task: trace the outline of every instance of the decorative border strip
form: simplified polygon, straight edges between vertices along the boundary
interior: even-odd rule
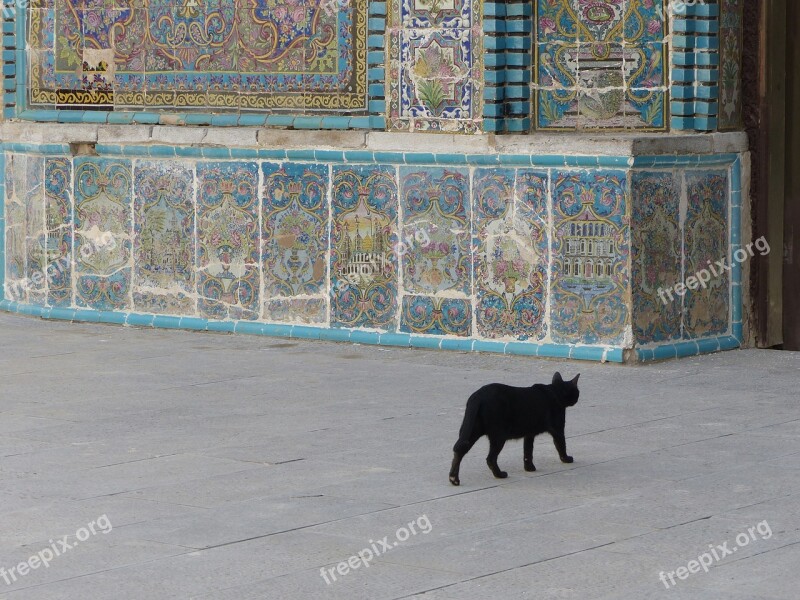
[[[523,342],[497,342],[466,338],[460,339],[419,336],[403,333],[382,333],[369,331],[325,328],[309,326],[261,323],[249,321],[217,321],[194,317],[184,317],[82,309],[51,308],[2,300],[0,304],[0,310],[48,319],[67,320],[74,322],[107,323],[131,326],[249,334],[286,338],[320,340],[412,348],[451,350],[466,352],[485,352],[505,354],[623,363],[623,349],[597,346],[570,346],[554,344],[539,344]]]

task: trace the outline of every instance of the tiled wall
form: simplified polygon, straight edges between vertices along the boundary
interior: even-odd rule
[[[268,9],[249,8],[240,0],[226,0],[209,5],[152,0],[145,5],[125,1],[109,11],[103,0],[38,0],[3,11],[4,116],[40,121],[290,127],[300,129],[385,129],[402,131],[527,133],[532,130],[573,131],[712,131],[741,129],[741,45],[743,0],[696,0],[670,3],[666,0],[435,0],[324,0],[307,11],[291,1]],[[252,32],[270,31],[273,23],[280,25],[278,39]],[[114,70],[102,61],[115,53]],[[216,40],[217,31],[239,33]],[[148,38],[141,29],[150,23],[153,30]],[[191,30],[195,37],[176,35]]]
[[[720,347],[741,338],[741,312],[731,294],[739,282],[735,273],[664,307],[657,290],[674,285],[709,261],[729,256],[731,229],[739,221],[738,162],[737,156],[638,159],[632,171],[629,157],[424,154],[357,151],[292,151],[152,146],[98,146],[99,156],[69,156],[67,147],[7,145],[4,159],[5,308],[36,307],[48,316],[304,336],[380,343],[622,360],[624,349],[639,348],[641,359],[698,349],[697,340]]]

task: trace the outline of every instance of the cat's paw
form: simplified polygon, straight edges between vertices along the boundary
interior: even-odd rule
[[[525,462],[524,465],[524,470],[527,472],[535,472],[536,470],[535,465],[531,462]]]
[[[508,477],[508,473],[504,471],[500,471],[496,473],[494,473],[495,478],[503,479]]]
[[[572,456],[563,456],[565,457],[561,457],[561,461],[564,463],[573,463],[574,460]]]
[[[459,486],[460,485],[460,481],[458,477],[450,474],[449,479],[450,483],[455,486]]]

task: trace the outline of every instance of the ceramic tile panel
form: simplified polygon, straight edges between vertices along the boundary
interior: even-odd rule
[[[259,239],[258,164],[250,162],[202,162],[197,164],[197,286],[199,315],[210,318],[255,320],[258,316],[260,282],[259,267]]]
[[[324,323],[327,318],[327,266],[329,205],[327,192],[329,188],[328,167],[324,165],[293,163],[263,163],[263,203],[262,267],[264,286],[264,316],[267,321],[313,323]]]
[[[45,162],[44,184],[45,192],[45,212],[47,236],[46,242],[47,264],[46,276],[48,296],[48,305],[59,307],[72,305],[72,273],[73,269],[72,250],[73,231],[72,224],[73,212],[71,188],[72,184],[72,162],[66,158],[47,158]]]
[[[5,159],[5,171],[4,176],[6,192],[6,197],[4,207],[4,216],[6,225],[5,236],[5,281],[4,290],[6,298],[19,301],[27,301],[28,283],[26,277],[26,207],[28,192],[26,177],[28,155],[7,153]]]
[[[74,162],[74,220],[75,302],[78,306],[104,310],[122,310],[131,308],[131,250],[132,208],[131,187],[132,183],[131,160],[92,157],[88,158],[76,158]]]
[[[695,285],[696,289],[687,289],[684,299],[684,336],[688,338],[704,337],[726,333],[729,328],[730,292],[730,272],[724,266],[730,266],[728,223],[729,184],[727,171],[715,171],[703,172],[689,171],[686,176],[687,198],[687,208],[684,233],[686,283],[690,276],[696,276],[701,270],[708,270],[712,275],[706,285]],[[718,262],[725,260],[724,265]]]
[[[666,44],[665,0],[536,0],[535,29],[536,27],[534,101],[538,129],[569,130],[662,130],[666,129],[668,50]]]
[[[403,288],[408,297],[404,297],[401,319],[401,330],[410,332],[459,335],[468,335],[471,330],[471,306],[467,299],[471,291],[470,204],[470,179],[468,170],[451,168],[423,168],[405,167],[400,170],[401,209],[403,216],[403,224],[399,256],[402,264]]]
[[[196,302],[195,283],[195,230],[194,171],[181,163],[162,161],[136,161],[134,178],[134,263],[133,300],[135,310],[147,313],[183,315],[194,314]]]
[[[547,200],[548,196],[547,174],[523,169],[480,168],[475,171],[473,182],[473,220],[475,287],[476,304],[475,313],[476,329],[479,336],[493,339],[540,340],[547,334],[545,318],[549,253]]]
[[[365,111],[367,107],[367,0],[313,4],[294,0],[281,1],[223,0],[200,2],[193,0],[156,0],[108,3],[104,0],[58,0],[52,9],[33,9],[28,29],[31,105],[103,108],[211,108],[233,110],[290,110]]]
[[[643,172],[632,173],[632,231],[631,249],[633,304],[633,329],[636,340],[641,343],[653,343],[679,339],[681,335],[682,298],[666,293],[682,280],[682,236],[680,212],[681,177],[678,172]]]
[[[334,166],[332,185],[332,217],[330,270],[331,284],[330,296],[331,300],[330,321],[333,327],[360,327],[383,330],[393,330],[397,327],[398,307],[398,262],[396,248],[398,240],[398,222],[397,218],[398,196],[396,168],[384,166]]]
[[[550,297],[552,336],[557,343],[615,344],[622,343],[630,322],[628,305],[630,295],[628,266],[629,244],[629,219],[627,211],[627,173],[620,171],[561,171],[554,174],[553,189],[554,238],[553,243],[553,277]]]
[[[388,5],[387,103],[389,128],[416,131],[440,131],[474,133],[481,131],[483,104],[482,92],[483,72],[483,36],[480,4],[474,0],[389,0]]]

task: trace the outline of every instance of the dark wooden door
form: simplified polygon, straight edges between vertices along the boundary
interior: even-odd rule
[[[800,41],[797,34],[800,30],[800,4],[796,0],[787,1],[787,16],[786,73],[786,120],[784,210],[783,300],[783,348],[787,350],[800,350]]]

